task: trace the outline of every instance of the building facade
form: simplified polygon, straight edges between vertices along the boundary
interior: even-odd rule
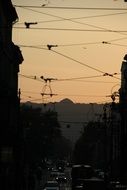
[[[19,108],[20,102],[18,94],[18,80],[19,64],[22,64],[23,58],[21,52],[18,46],[15,45],[12,41],[12,28],[13,24],[17,21],[18,17],[15,9],[12,4],[11,0],[1,0],[0,3],[0,131],[1,129],[0,136],[0,173],[1,181],[0,188],[5,189],[21,189],[16,187],[20,185],[19,178],[19,173],[21,166],[21,139],[22,134],[20,126],[19,117]]]

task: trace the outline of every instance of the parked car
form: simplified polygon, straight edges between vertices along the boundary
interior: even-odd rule
[[[72,186],[72,190],[74,190],[78,187],[76,186],[80,186],[84,185],[82,183],[82,179],[88,179],[94,176],[94,170],[92,166],[91,165],[87,165],[78,164],[74,165],[73,165],[71,170]],[[81,181],[81,185],[80,183]]]
[[[43,190],[59,190],[59,185],[57,181],[54,181],[50,180],[52,181],[47,181],[44,186]]]
[[[56,177],[56,181],[59,183],[66,183],[67,181],[67,179],[65,173],[58,173],[60,174]]]

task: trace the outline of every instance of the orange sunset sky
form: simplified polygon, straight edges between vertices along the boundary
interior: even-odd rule
[[[43,0],[11,0],[16,9],[19,19],[13,26],[12,41],[19,46],[24,58],[24,62],[20,65],[19,80],[19,87],[21,90],[21,101],[43,102],[43,103],[60,101],[65,98],[69,98],[76,103],[102,103],[112,101],[110,95],[119,90],[121,83],[121,65],[124,56],[127,52],[127,26],[126,22],[127,18],[127,3],[122,0]],[[30,23],[29,28],[26,28],[25,22]]]

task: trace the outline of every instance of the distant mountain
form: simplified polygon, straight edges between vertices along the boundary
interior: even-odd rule
[[[40,107],[42,108],[42,112],[44,112],[50,109],[56,111],[58,114],[58,119],[61,125],[61,128],[63,135],[64,136],[69,139],[74,143],[76,142],[84,128],[87,122],[92,121],[98,120],[101,114],[102,116],[103,112],[103,104],[96,104],[90,103],[92,104],[78,103],[72,103],[74,102],[67,98],[65,99],[64,99],[59,102],[55,102],[53,103],[51,102],[45,105],[41,104],[41,103],[39,104],[35,103],[27,102],[24,104],[30,105],[35,108]]]
[[[58,103],[71,103],[72,105],[73,101],[67,98],[66,98],[62,100]]]

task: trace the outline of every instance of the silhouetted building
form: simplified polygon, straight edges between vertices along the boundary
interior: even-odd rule
[[[126,54],[123,59],[124,59],[121,66],[121,80],[120,97],[120,109],[121,119],[121,123],[120,140],[121,138],[120,147],[120,177],[122,182],[127,184],[127,54]]]
[[[19,183],[20,161],[19,161],[21,150],[20,146],[21,142],[21,134],[19,122],[19,109],[18,86],[18,80],[19,64],[22,64],[23,58],[21,52],[18,46],[14,45],[12,41],[12,25],[17,21],[18,17],[16,11],[11,2],[11,0],[1,0],[0,3],[0,178],[2,179],[0,183],[0,189],[4,190],[7,189],[19,189]]]

